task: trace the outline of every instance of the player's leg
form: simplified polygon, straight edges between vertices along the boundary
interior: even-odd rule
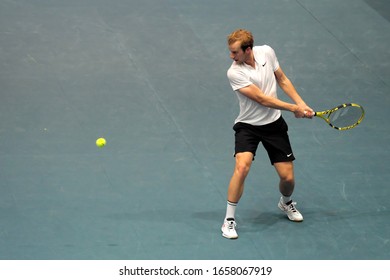
[[[243,152],[235,154],[236,161],[232,177],[231,178],[228,189],[226,214],[225,217],[224,222],[221,228],[223,236],[230,239],[235,239],[239,237],[236,231],[235,212],[237,205],[243,193],[244,189],[244,185],[245,179],[249,172],[253,159],[253,154],[250,152]]]
[[[279,185],[279,189],[281,194],[286,197],[291,197],[292,194],[294,190],[295,184],[294,173],[294,169],[293,162],[291,161],[289,162],[276,162],[275,161],[274,166],[279,176],[280,180]]]
[[[233,174],[230,181],[228,189],[228,195],[227,197],[230,202],[238,203],[242,195],[244,189],[244,185],[245,179],[249,172],[253,159],[253,154],[250,152],[243,152],[241,153],[237,153],[235,157],[236,161]]]
[[[293,161],[287,162],[274,162],[274,166],[280,178],[279,187],[280,192],[282,195],[278,204],[278,207],[284,212],[285,212],[288,217],[291,221],[300,222],[303,220],[303,217],[299,211],[295,207],[296,202],[292,202],[291,196],[293,193],[295,187],[294,168]]]

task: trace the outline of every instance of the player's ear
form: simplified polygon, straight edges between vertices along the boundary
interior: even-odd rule
[[[245,53],[247,53],[251,52],[252,48],[250,46],[246,46],[244,50]]]
[[[244,53],[248,51],[247,50],[251,47],[247,44],[243,44],[241,45],[241,49],[242,49]]]

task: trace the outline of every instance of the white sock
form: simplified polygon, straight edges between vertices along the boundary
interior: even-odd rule
[[[285,205],[286,204],[291,201],[291,196],[283,196],[282,194],[282,198]]]
[[[237,203],[232,203],[234,202],[227,201],[227,206],[225,220],[228,218],[235,218],[235,213],[237,205]]]

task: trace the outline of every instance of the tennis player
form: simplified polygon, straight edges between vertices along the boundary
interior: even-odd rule
[[[290,144],[287,125],[281,114],[281,110],[293,112],[296,118],[312,118],[315,112],[305,103],[279,65],[278,60],[273,49],[266,45],[254,47],[254,39],[250,31],[240,29],[231,33],[227,40],[230,56],[233,62],[227,73],[230,84],[239,101],[240,111],[233,128],[235,132],[235,168],[228,187],[226,215],[221,230],[224,237],[232,239],[238,238],[236,227],[235,214],[237,205],[244,191],[244,183],[256,154],[260,141],[267,152],[270,160],[280,178],[279,187],[281,195],[278,206],[287,216],[289,220],[296,222],[303,222],[303,216],[297,209],[291,197],[295,186],[293,165],[294,155]],[[277,89],[278,85],[292,101],[292,103],[285,102],[277,98]]]

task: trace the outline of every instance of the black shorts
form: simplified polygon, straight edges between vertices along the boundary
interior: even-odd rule
[[[233,128],[235,132],[235,154],[242,152],[251,152],[255,156],[259,143],[261,142],[267,152],[272,165],[276,162],[289,162],[295,160],[289,139],[288,133],[288,126],[283,118],[281,117],[276,121],[267,125],[255,126],[248,124],[239,122],[234,125]]]

